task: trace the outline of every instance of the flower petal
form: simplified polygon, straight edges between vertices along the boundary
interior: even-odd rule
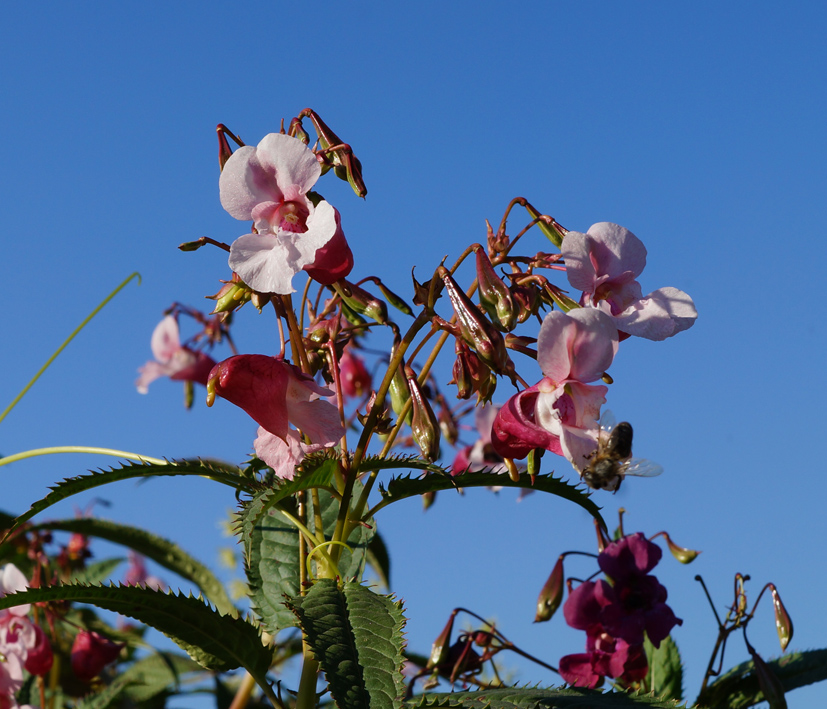
[[[225,210],[236,219],[245,220],[251,219],[252,210],[261,202],[280,201],[283,195],[278,185],[275,175],[265,169],[260,162],[257,155],[257,149],[250,146],[245,146],[236,150],[225,164],[219,179],[220,201]]]
[[[285,200],[293,200],[309,191],[321,175],[321,167],[314,153],[300,139],[284,134],[270,133],[261,140],[256,149],[257,159],[266,172],[275,176],[275,180]]]
[[[682,291],[671,287],[666,287],[655,291],[635,303],[613,319],[618,329],[629,334],[656,341],[660,341],[692,326],[697,318],[697,312],[691,297]]]
[[[537,345],[538,356],[537,360],[545,376],[558,384],[569,379],[587,382],[597,380],[608,369],[618,348],[618,338],[617,329],[609,316],[593,308],[576,308],[566,313],[554,310],[546,316],[540,329]]]
[[[158,362],[164,363],[169,361],[180,347],[179,327],[176,319],[173,315],[168,315],[157,325],[153,332],[151,339],[151,348],[153,355]]]

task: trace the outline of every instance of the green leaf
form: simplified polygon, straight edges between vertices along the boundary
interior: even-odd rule
[[[733,668],[709,685],[704,693],[698,697],[697,702],[701,707],[726,707],[733,709],[747,707],[764,700],[754,669],[753,662],[749,661]],[[767,664],[783,685],[785,692],[827,679],[827,649],[791,653],[773,660],[768,660]]]
[[[94,694],[87,695],[80,700],[76,705],[76,709],[105,709],[113,703],[129,684],[129,680],[124,678],[124,675],[116,678],[101,691]]]
[[[133,701],[144,702],[163,692],[168,691],[179,692],[182,676],[198,673],[199,677],[203,675],[204,671],[202,667],[187,656],[174,653],[159,652],[136,662],[123,672],[121,677],[129,680],[129,684],[124,693]]]
[[[306,638],[326,675],[330,691],[339,709],[399,709],[405,690],[401,669],[405,659],[402,654],[404,621],[401,604],[390,597],[377,594],[357,583],[348,582],[340,589],[334,580],[323,579],[316,582],[306,595],[295,600],[293,605]]]
[[[384,499],[374,507],[374,512],[392,503],[405,498],[426,493],[459,488],[500,486],[540,491],[561,497],[577,504],[585,510],[606,529],[606,525],[597,506],[583,488],[577,487],[559,478],[555,478],[550,475],[538,475],[533,477],[523,473],[516,482],[506,473],[499,474],[482,471],[453,475],[443,472],[430,474],[423,477],[409,476],[391,479],[385,491],[379,486]]]
[[[81,584],[87,585],[92,584],[100,584],[110,578],[115,569],[121,565],[126,561],[123,557],[119,558],[106,559],[89,565],[82,569],[77,570],[72,576],[71,583],[76,585]]]
[[[300,591],[299,546],[299,532],[289,519],[280,513],[278,509],[271,508],[260,522],[253,528],[249,541],[250,553],[247,559],[247,575],[252,606],[261,619],[264,628],[274,636],[284,628],[296,626],[296,617],[285,605],[285,599],[298,596]],[[373,521],[369,520],[369,527],[359,525],[352,532],[347,543],[351,551],[344,550],[337,565],[343,579],[361,579],[366,559],[367,549],[374,531]],[[339,509],[339,500],[325,490],[319,489],[319,496],[325,538],[330,540],[335,530]],[[315,515],[312,496],[308,494],[307,519],[312,521]],[[357,482],[354,486],[354,499],[358,499],[361,486]],[[292,499],[281,501],[285,507],[294,504]]]
[[[33,505],[27,512],[16,518],[12,527],[8,530],[7,535],[40,512],[57,503],[73,495],[111,483],[129,479],[159,476],[198,476],[220,482],[235,489],[251,492],[261,488],[258,481],[241,475],[239,470],[232,472],[224,466],[211,461],[186,460],[184,461],[173,461],[166,465],[128,463],[120,467],[66,479],[50,488],[51,492]]]
[[[227,594],[223,585],[210,570],[174,543],[139,528],[94,518],[77,518],[66,520],[52,521],[37,525],[33,529],[45,529],[67,531],[100,538],[131,548],[198,586],[206,597],[213,603],[221,614],[236,614],[237,610]]]
[[[266,513],[284,499],[292,497],[295,493],[313,488],[323,488],[329,486],[332,482],[337,461],[328,457],[308,456],[303,460],[299,470],[292,481],[282,481],[280,485],[260,492],[254,495],[251,500],[245,502],[238,516],[238,527],[245,546],[245,555],[249,557],[252,531]]]
[[[646,637],[644,646],[649,666],[649,670],[646,677],[643,681],[643,688],[648,692],[652,692],[658,697],[679,700],[683,700],[683,670],[679,649],[670,635],[656,649]]]
[[[216,671],[226,671],[242,666],[258,679],[263,679],[271,662],[272,651],[262,645],[260,631],[246,620],[220,614],[200,599],[182,594],[165,593],[146,588],[120,585],[103,586],[57,585],[10,594],[0,599],[0,610],[22,604],[61,600],[89,604],[133,618],[162,632],[175,642],[203,667]]]
[[[376,532],[370,541],[367,552],[367,563],[378,577],[378,580],[386,590],[390,590],[390,557],[386,546],[381,536]]]
[[[630,709],[634,707],[650,707],[656,709],[672,709],[683,706],[674,701],[636,693],[610,692],[604,693],[600,691],[573,687],[563,689],[549,688],[503,688],[465,692],[423,694],[405,702],[404,707],[411,709],[438,707],[456,707],[465,709],[600,709],[604,707],[608,709]]]

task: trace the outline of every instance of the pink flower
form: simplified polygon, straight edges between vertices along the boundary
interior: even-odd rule
[[[364,396],[371,389],[372,379],[363,359],[351,352],[351,347],[346,347],[343,352],[339,362],[342,385],[342,392],[345,397],[355,398]]]
[[[82,630],[76,636],[72,647],[70,656],[72,669],[77,678],[85,682],[89,682],[101,672],[105,666],[116,660],[125,644],[121,643],[116,643],[95,632]]]
[[[159,578],[149,574],[143,556],[131,550],[128,556],[130,562],[125,575],[124,584],[128,586],[142,586],[156,590],[163,590],[165,586],[164,582]]]
[[[661,288],[642,298],[641,286],[636,279],[646,266],[646,247],[631,231],[612,223],[602,222],[591,226],[586,234],[569,231],[562,242],[561,253],[565,260],[568,280],[573,287],[583,291],[580,304],[599,309],[611,317],[618,329],[622,332],[652,340],[662,340],[692,326],[697,318],[697,312],[690,296],[674,287]]]
[[[333,404],[320,398],[332,395],[331,391],[318,385],[296,367],[276,358],[263,355],[236,355],[216,365],[210,374],[208,388],[208,405],[218,395],[245,410],[260,426],[255,446],[257,455],[272,467],[278,478],[293,479],[295,466],[306,454],[336,444],[344,434],[338,408]],[[303,442],[297,430],[289,428],[292,423],[310,440],[309,444]]]
[[[146,394],[150,383],[164,375],[174,380],[195,382],[206,385],[209,373],[216,363],[211,357],[200,351],[196,351],[180,344],[179,329],[176,318],[171,315],[166,317],[156,326],[151,339],[151,348],[156,361],[149,361],[139,369],[139,378],[135,381],[139,393]]]
[[[592,627],[587,634],[586,653],[568,655],[561,658],[559,664],[560,675],[568,683],[575,686],[594,688],[602,684],[603,678],[607,676],[618,680],[624,684],[642,680],[648,672],[648,661],[642,644],[632,645],[621,639],[613,637],[598,625]]]
[[[589,455],[597,448],[598,419],[601,405],[605,402],[606,386],[587,384],[598,379],[610,366],[618,347],[618,334],[610,318],[598,310],[579,308],[566,313],[554,311],[544,318],[537,341],[538,362],[545,377],[537,384],[512,397],[499,412],[493,426],[492,441],[495,450],[504,457],[523,458],[534,448],[543,448],[567,458],[579,471],[586,467]]]
[[[321,167],[314,153],[298,139],[287,135],[272,133],[263,138],[257,147],[245,146],[238,149],[226,162],[219,181],[221,203],[232,216],[240,220],[254,220],[256,232],[239,237],[231,246],[229,265],[249,287],[259,292],[286,294],[293,292],[292,277],[304,268],[315,280],[330,285],[348,274],[353,267],[353,257],[342,230],[338,211],[325,201],[311,200],[307,195],[321,174]]]
[[[28,589],[28,581],[23,573],[13,563],[7,563],[0,571],[0,597]],[[18,605],[0,612],[0,618],[9,614],[20,617],[26,616],[30,610],[30,604]]]

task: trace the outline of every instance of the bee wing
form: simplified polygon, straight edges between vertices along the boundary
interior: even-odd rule
[[[599,420],[600,428],[607,433],[609,433],[614,429],[617,424],[616,418],[610,409],[605,409],[602,414]]]
[[[626,463],[623,471],[623,475],[637,476],[642,477],[652,477],[660,475],[663,471],[663,466],[646,459],[632,457]]]

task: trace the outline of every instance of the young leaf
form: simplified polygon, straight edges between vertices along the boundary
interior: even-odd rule
[[[203,667],[216,671],[225,671],[242,666],[258,679],[263,679],[272,659],[272,651],[263,646],[259,630],[246,620],[220,614],[200,599],[180,594],[166,593],[146,588],[120,585],[103,586],[58,585],[11,594],[0,599],[0,610],[27,603],[63,600],[89,604],[133,618],[162,632],[175,642]]]
[[[735,709],[751,706],[764,699],[755,674],[753,662],[749,661],[731,669],[707,687],[705,692],[695,701],[702,706],[724,706]],[[821,649],[788,654],[778,659],[766,661],[772,671],[780,681],[785,692],[820,681],[827,679],[827,649]]]
[[[109,521],[93,518],[75,518],[38,524],[33,529],[47,529],[74,532],[107,540],[130,548],[143,555],[198,586],[203,593],[222,615],[233,614],[237,612],[222,584],[209,569],[172,542],[138,528]]]
[[[250,553],[247,559],[247,575],[252,606],[261,619],[264,628],[274,636],[281,629],[296,626],[296,617],[285,607],[285,599],[299,596],[299,532],[287,518],[274,508],[269,510],[265,516],[253,529],[249,542]],[[359,526],[355,528],[347,542],[351,551],[343,551],[338,564],[339,571],[343,579],[355,578],[361,579],[364,568],[368,546],[375,527],[370,521],[371,527]],[[318,490],[325,538],[330,539],[335,529],[339,508],[338,500],[325,490]],[[311,497],[307,505],[307,520],[314,520],[315,512]],[[355,484],[353,497],[357,498],[362,486]],[[284,500],[285,506],[293,501]]]
[[[342,589],[331,579],[323,579],[316,582],[304,597],[296,598],[292,604],[308,642],[326,674],[331,693],[339,709],[399,709],[405,690],[401,669],[404,661],[402,650],[404,643],[402,632],[404,624],[401,604],[390,597],[377,594],[357,583],[347,582]]]
[[[40,512],[57,503],[71,496],[107,484],[133,478],[160,476],[177,476],[181,475],[198,476],[220,482],[237,490],[252,491],[260,488],[260,484],[256,481],[229,470],[224,466],[200,460],[184,460],[163,465],[128,463],[120,467],[66,479],[52,487],[48,495],[32,505],[28,511],[17,518],[9,529],[6,536]]]
[[[644,646],[649,666],[649,670],[644,682],[644,688],[658,697],[677,700],[683,700],[683,670],[679,649],[670,635],[656,649],[647,637]]]
[[[202,677],[204,673],[203,668],[187,656],[168,652],[159,652],[137,661],[122,673],[121,677],[129,680],[129,685],[123,693],[134,702],[145,702],[163,692],[168,691],[179,692],[183,675],[191,675],[195,673]]]

